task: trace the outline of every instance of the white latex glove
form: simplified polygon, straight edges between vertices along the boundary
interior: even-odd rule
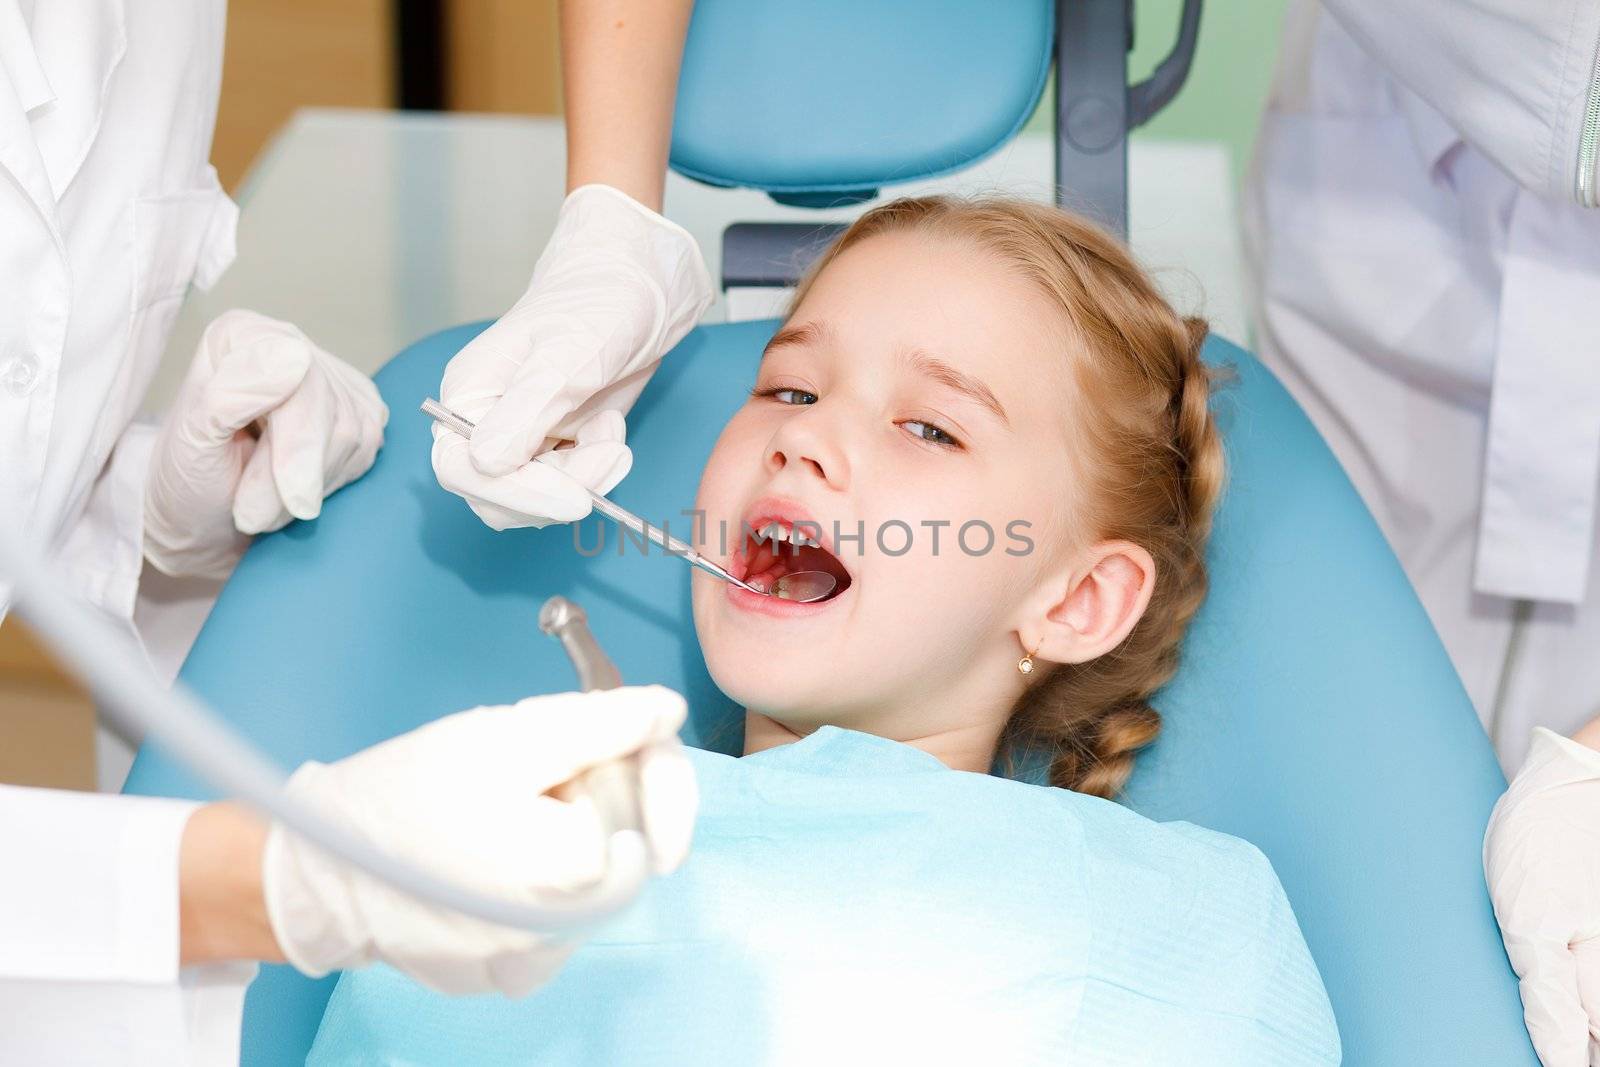
[[[555,230],[536,265],[530,285],[517,304],[449,361],[440,389],[442,404],[477,424],[470,446],[456,435],[436,427],[433,465],[441,486],[464,497],[486,524],[498,529],[580,519],[590,512],[588,489],[604,494],[623,478],[631,464],[622,418],[638,397],[662,356],[691,330],[712,299],[711,280],[695,240],[684,230],[610,186],[586,185],[571,192],[562,205]],[[577,441],[551,468],[529,462],[564,439]]]
[[[608,838],[588,799],[564,802],[549,793],[592,765],[641,752],[641,805],[656,873],[673,871],[687,855],[698,799],[693,771],[675,734],[686,718],[683,697],[660,686],[533,697],[512,706],[478,708],[441,719],[333,764],[305,763],[289,778],[288,791],[389,852],[493,895],[527,902],[539,889],[578,892],[596,885],[604,873]],[[552,976],[578,943],[570,934],[559,938],[499,926],[424,904],[328,856],[312,845],[274,824],[263,855],[263,893],[272,930],[289,963],[312,977],[381,960],[439,992],[524,995]]]
[[[1510,961],[1519,976],[1527,1026],[1544,1067],[1593,1067],[1600,1064],[1600,752],[1542,728],[1536,729],[1527,761],[1493,811],[1485,839],[1484,863],[1487,882]]]
[[[205,330],[177,400],[167,416],[153,453],[145,497],[145,557],[166,574],[226,578],[254,534],[280,529],[292,519],[316,518],[325,497],[368,471],[382,443],[388,412],[371,380],[315,345],[295,326],[248,311],[234,310],[220,315]]]

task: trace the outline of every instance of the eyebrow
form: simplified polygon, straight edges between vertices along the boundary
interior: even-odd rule
[[[913,367],[931,379],[966,396],[991,411],[1008,429],[1011,425],[1006,412],[993,392],[980,380],[959,370],[946,362],[920,350],[912,349],[905,356]]]
[[[936,382],[960,393],[989,410],[1009,429],[1011,425],[1007,414],[995,394],[982,381],[919,349],[912,348],[902,352],[902,356],[917,371]],[[806,347],[817,344],[831,343],[833,336],[832,328],[825,322],[808,321],[800,324],[784,326],[770,339],[763,352],[763,359],[776,350],[787,347]]]
[[[787,325],[778,331],[768,342],[763,352],[763,358],[775,350],[785,347],[804,347],[830,341],[833,337],[831,328],[825,323],[809,321],[798,325]]]

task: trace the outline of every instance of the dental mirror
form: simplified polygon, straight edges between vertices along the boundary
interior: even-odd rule
[[[807,603],[822,600],[829,596],[836,586],[836,579],[827,572],[813,570],[788,573],[779,578],[775,589],[768,594],[776,597],[803,603]]]
[[[765,589],[739,579],[683,542],[659,529],[601,495],[589,490],[594,507],[620,524],[647,538],[673,555],[677,555],[706,572],[754,593],[800,603],[808,603],[826,599],[835,589],[837,582],[833,575],[823,571],[800,571],[781,575],[773,589]],[[421,403],[421,410],[441,425],[465,438],[471,439],[475,424],[451,411],[432,397]]]

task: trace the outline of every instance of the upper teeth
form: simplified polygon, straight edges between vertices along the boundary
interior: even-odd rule
[[[765,525],[756,532],[756,540],[765,540],[777,542],[785,542],[797,546],[815,546],[819,543],[813,538],[796,529],[785,527],[781,522],[773,521]]]

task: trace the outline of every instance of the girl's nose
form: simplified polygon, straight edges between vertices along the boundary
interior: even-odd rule
[[[770,442],[766,462],[771,472],[793,468],[792,473],[817,478],[830,488],[843,490],[848,484],[848,463],[839,444],[839,434],[826,425],[827,418],[820,411],[800,413],[785,419]]]

